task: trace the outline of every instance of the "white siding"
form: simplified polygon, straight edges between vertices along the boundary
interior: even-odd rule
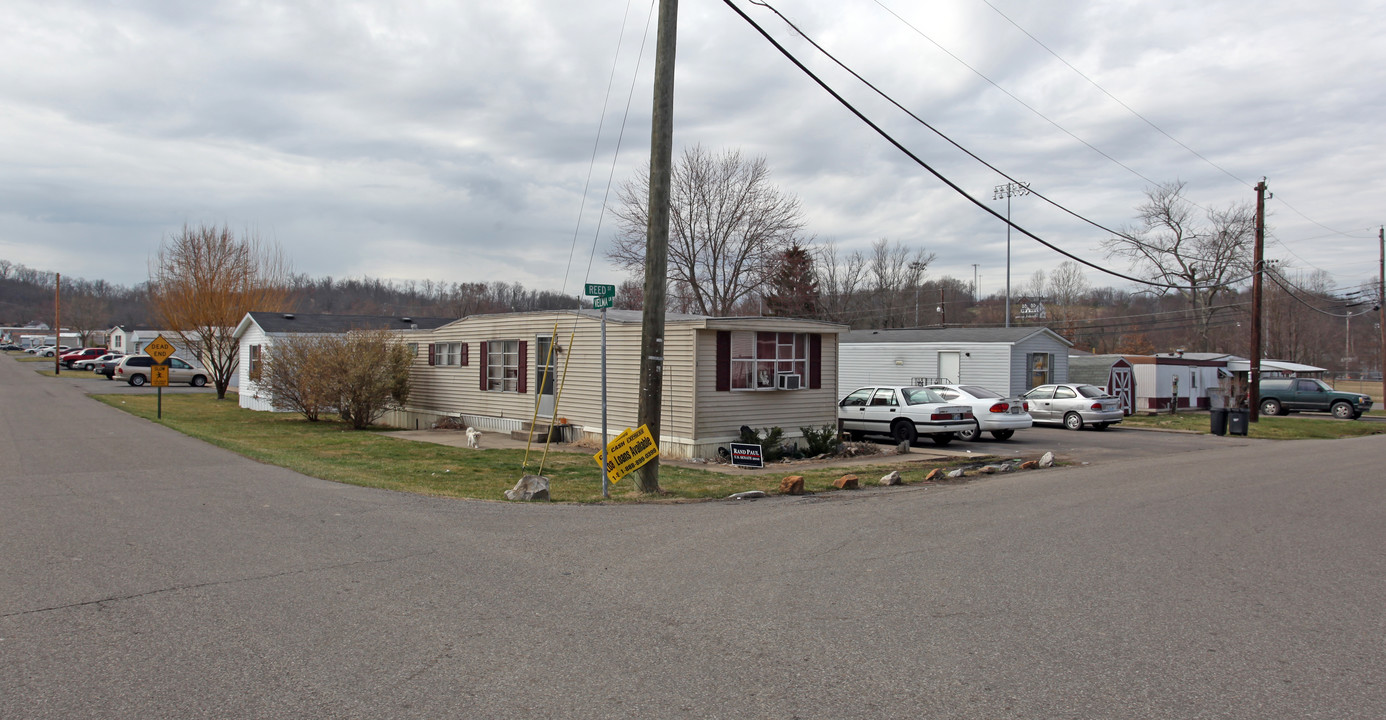
[[[249,346],[254,345],[262,345],[262,359],[273,341],[258,325],[252,322],[238,341],[239,362],[237,372],[237,382],[239,389],[239,407],[260,411],[274,411],[267,394],[263,394],[260,387],[249,379]]]
[[[839,398],[857,388],[874,384],[909,385],[916,377],[939,378],[938,356],[939,352],[959,352],[960,383],[978,385],[1003,393],[1014,387],[1012,354],[1012,346],[1008,343],[932,343],[910,342],[906,343],[843,343],[840,350],[839,379],[837,385]],[[1023,372],[1024,359],[1022,355],[1020,363]]]
[[[821,375],[821,388],[796,390],[718,391],[716,387],[716,330],[702,330],[697,333],[697,361],[699,372],[697,391],[697,441],[705,456],[710,456],[718,445],[724,445],[739,438],[739,429],[743,424],[758,429],[781,427],[785,438],[801,437],[800,427],[836,426],[836,380],[838,349],[835,333],[822,334]]]

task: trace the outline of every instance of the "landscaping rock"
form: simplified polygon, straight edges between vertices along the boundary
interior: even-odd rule
[[[940,468],[935,468],[925,476],[924,481],[927,482],[931,482],[936,481],[944,477],[944,471]]]
[[[855,475],[849,474],[841,477],[833,483],[836,488],[841,489],[858,489],[859,485],[859,478]]]
[[[1020,464],[1019,469],[1026,470],[1035,469],[1039,467],[1038,461],[1033,460],[1027,461]]]
[[[505,496],[512,501],[550,500],[549,487],[550,482],[547,477],[534,475],[524,475],[513,489],[505,491]]]
[[[1054,457],[1052,452],[1047,452],[1039,459],[1039,467],[1044,468],[1052,467],[1054,463]]]
[[[901,484],[902,479],[898,470],[891,472],[879,479],[879,484],[883,486],[892,486]]]
[[[957,468],[952,471],[948,472],[945,477],[951,479],[955,479],[959,478],[964,477],[965,473],[965,468]]]
[[[782,479],[779,489],[779,494],[796,495],[804,495],[804,480],[803,476],[796,476],[788,476]]]
[[[748,499],[755,499],[768,497],[766,492],[758,490],[753,490],[751,491],[745,491],[733,494],[727,497],[730,499],[739,500]]]
[[[901,442],[897,445],[896,452],[898,454],[909,454],[911,451],[911,443],[907,442]]]

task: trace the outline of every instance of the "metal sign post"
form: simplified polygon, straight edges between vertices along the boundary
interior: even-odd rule
[[[150,380],[157,390],[157,418],[162,419],[162,389],[168,385],[169,373],[168,359],[175,351],[174,345],[170,344],[161,334],[146,346],[145,353],[153,359],[154,364],[150,369]]]
[[[608,461],[607,389],[607,354],[606,329],[607,309],[613,306],[615,291],[615,285],[586,283],[584,293],[594,297],[593,307],[601,309],[601,400],[602,432],[602,449],[600,462],[602,469],[602,498],[609,498],[610,476],[610,468]]]

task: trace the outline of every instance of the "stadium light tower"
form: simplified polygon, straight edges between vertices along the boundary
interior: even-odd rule
[[[1011,228],[1010,221],[1011,197],[1022,197],[1030,194],[1029,183],[1011,182],[1001,185],[995,186],[993,199],[998,200],[1005,197],[1007,205],[1007,224],[1006,267],[1005,327],[1010,328],[1011,310]]]

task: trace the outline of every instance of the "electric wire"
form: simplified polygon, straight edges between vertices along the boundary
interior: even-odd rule
[[[1027,237],[1068,258],[1106,274],[1146,286],[1177,290],[1189,287],[1152,281],[1128,275],[1103,267],[1064,250],[1017,224],[977,199],[916,155],[874,122],[809,69],[797,58],[730,0],[722,0],[725,4],[750,25],[792,63],[855,116],[893,146],[969,202]],[[1245,282],[1246,277],[1214,285],[1217,287],[1229,286]],[[750,0],[751,4],[765,5],[758,0]]]

